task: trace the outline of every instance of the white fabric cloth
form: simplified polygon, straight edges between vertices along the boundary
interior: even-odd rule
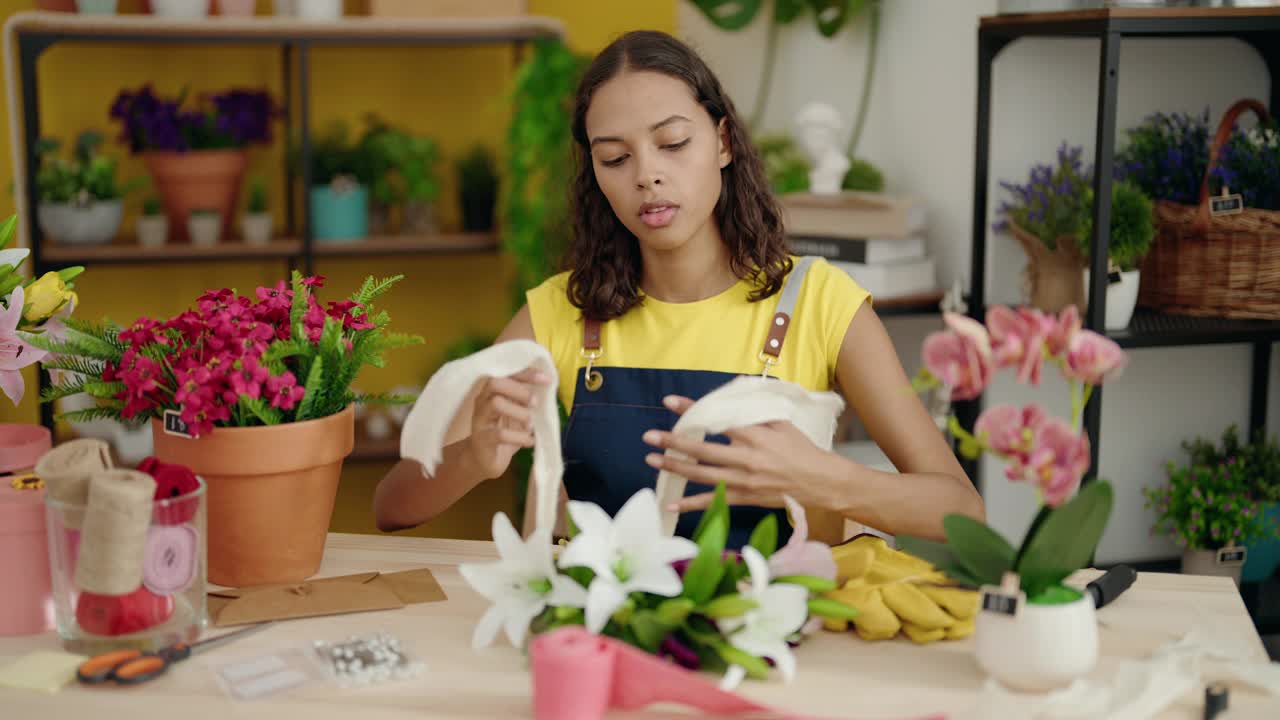
[[[471,355],[445,364],[433,375],[408,414],[401,433],[400,457],[419,461],[427,474],[433,474],[442,459],[445,436],[454,417],[474,385],[483,378],[507,376],[532,367],[551,378],[537,399],[533,414],[534,456],[532,479],[535,489],[535,527],[551,529],[555,527],[557,504],[563,472],[556,394],[558,375],[553,360],[545,348],[532,340],[515,340],[496,344]]]
[[[740,376],[709,393],[694,403],[677,421],[673,428],[673,433],[699,440],[734,429],[775,421],[790,421],[816,445],[825,450],[831,450],[838,417],[844,408],[845,402],[838,393],[809,391],[794,383],[757,376]],[[674,534],[679,514],[666,511],[665,506],[683,497],[688,479],[670,471],[662,470],[657,480],[656,493],[663,515],[663,530],[668,535]],[[669,447],[665,452],[668,457],[683,459],[688,456]]]

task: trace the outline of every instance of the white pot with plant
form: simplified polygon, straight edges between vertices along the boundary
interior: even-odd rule
[[[36,181],[37,207],[37,220],[43,233],[57,242],[70,245],[105,244],[116,237],[123,218],[123,197],[138,183],[132,182],[121,187],[116,184],[117,160],[97,153],[102,140],[101,135],[92,131],[79,134],[70,160],[57,156],[62,143],[55,139],[41,139],[36,148],[38,168]]]
[[[246,211],[242,219],[242,234],[246,244],[258,246],[270,244],[272,233],[272,217],[268,209],[265,184],[261,178],[256,178],[251,185]]]
[[[402,203],[401,234],[423,236],[437,233],[439,229],[434,205],[440,193],[440,183],[436,171],[438,148],[436,142],[430,137],[414,135],[375,119],[374,125],[367,133],[363,142],[370,151],[373,164],[372,198],[384,207]]]
[[[153,15],[174,18],[202,18],[209,15],[210,7],[210,0],[150,0]]]
[[[1225,576],[1240,584],[1249,545],[1280,537],[1280,530],[1269,521],[1263,506],[1266,498],[1259,497],[1261,488],[1255,476],[1259,469],[1250,466],[1248,449],[1239,446],[1233,427],[1224,432],[1222,449],[1202,437],[1181,443],[1190,460],[1185,465],[1169,461],[1166,466],[1167,480],[1162,486],[1144,488],[1146,507],[1156,515],[1153,530],[1166,534],[1182,549],[1182,572],[1186,574]]]
[[[1098,633],[1092,597],[1067,582],[1072,574],[1089,564],[1111,514],[1113,486],[1102,478],[1080,485],[1091,464],[1088,437],[1082,430],[1083,408],[1094,386],[1113,378],[1126,364],[1126,356],[1114,341],[1081,327],[1078,309],[1070,305],[1055,317],[1027,307],[992,306],[984,324],[959,314],[945,313],[948,329],[928,336],[923,345],[924,366],[914,386],[939,391],[946,401],[975,399],[982,394],[996,369],[1015,368],[1019,382],[1038,384],[1044,362],[1058,367],[1070,386],[1072,414],[1070,422],[1051,416],[1040,404],[992,406],[981,413],[971,434],[952,416],[947,423],[963,454],[973,459],[987,452],[1006,462],[1006,478],[1036,487],[1039,509],[1021,543],[1016,547],[987,525],[967,516],[954,514],[944,518],[946,544],[899,535],[898,547],[931,562],[962,585],[985,589],[975,625],[975,657],[982,670],[1006,687],[1023,692],[1042,692],[1063,687],[1094,669],[1098,656]]]
[[[208,208],[197,208],[191,212],[188,221],[188,233],[193,245],[206,247],[216,245],[222,233],[222,222],[221,215],[216,209]]]
[[[309,20],[336,20],[341,18],[343,14],[343,0],[293,0],[292,9],[298,17]]]
[[[138,243],[145,247],[161,247],[167,242],[168,234],[168,221],[159,198],[155,196],[148,196],[144,202],[141,214],[137,221],[136,231]]]
[[[1123,330],[1128,327],[1137,302],[1140,279],[1139,266],[1151,247],[1155,234],[1153,202],[1135,183],[1120,181],[1113,184],[1110,232],[1108,243],[1109,272],[1107,277],[1104,326],[1107,331]],[[1086,264],[1083,277],[1086,309],[1089,303],[1090,273],[1089,267],[1092,230],[1092,215],[1088,215],[1080,236],[1081,250]],[[1090,189],[1085,196],[1085,206],[1091,208],[1093,194]]]

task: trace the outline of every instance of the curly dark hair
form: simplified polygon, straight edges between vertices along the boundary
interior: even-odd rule
[[[584,120],[594,93],[600,86],[625,70],[658,72],[684,81],[717,125],[724,118],[733,158],[722,170],[722,189],[715,208],[715,220],[730,251],[732,273],[742,279],[750,278],[756,286],[748,298],[755,302],[777,293],[793,265],[786,244],[781,213],[770,187],[763,164],[728,95],[707,65],[691,48],[671,35],[655,31],[632,31],[618,38],[596,56],[580,80],[572,123],[577,169],[570,200],[573,216],[573,231],[563,265],[570,271],[568,293],[570,301],[590,319],[604,321],[619,317],[640,302],[641,258],[638,241],[615,214],[595,177]]]

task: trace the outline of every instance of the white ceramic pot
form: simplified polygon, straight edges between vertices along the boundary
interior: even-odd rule
[[[270,244],[272,232],[272,216],[268,213],[253,213],[244,215],[242,219],[241,231],[246,244],[259,246]]]
[[[990,612],[979,612],[975,624],[975,653],[978,664],[990,676],[1011,690],[1023,692],[1043,692],[1067,686],[1074,680],[1092,671],[1098,661],[1098,632],[1093,599],[1085,593],[1079,600],[1070,603],[1047,605],[1025,603],[1015,619]]]
[[[209,214],[193,214],[188,220],[188,234],[193,245],[202,246],[211,246],[216,245],[220,237],[222,229],[221,217],[215,213]]]
[[[294,14],[301,18],[311,20],[337,20],[343,16],[343,0],[293,0]]]
[[[1140,270],[1136,270],[1122,272],[1120,283],[1108,284],[1106,298],[1106,316],[1104,321],[1106,330],[1122,330],[1128,327],[1134,311],[1138,294],[1140,279]],[[1090,272],[1087,268],[1084,272],[1084,282],[1086,306],[1090,284]]]
[[[121,199],[93,202],[85,206],[78,206],[68,203],[41,203],[36,210],[42,232],[61,243],[71,245],[93,245],[109,243],[117,234],[123,217],[123,205]]]
[[[152,15],[175,18],[200,18],[208,16],[210,9],[210,0],[151,0]]]
[[[136,231],[138,243],[145,247],[161,247],[167,242],[168,230],[167,216],[163,215],[141,216],[137,221]]]
[[[276,16],[294,16],[296,13],[295,0],[273,0],[273,11]]]

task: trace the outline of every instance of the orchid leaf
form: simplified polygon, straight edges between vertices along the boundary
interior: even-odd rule
[[[975,578],[987,584],[999,584],[1003,575],[1014,567],[1015,550],[1011,544],[990,527],[968,516],[959,514],[948,514],[943,521],[944,530],[948,539],[948,546],[961,565]]]
[[[1114,492],[1109,482],[1096,480],[1081,489],[1075,497],[1059,506],[1051,512],[1031,539],[1017,568],[1021,578],[1021,585],[1028,597],[1037,596],[1046,589],[1061,582],[1072,573],[1086,566],[1089,562],[1104,531],[1112,509]]]
[[[778,533],[777,514],[769,513],[759,522],[749,538],[748,545],[756,549],[766,560],[775,552],[777,547]]]
[[[975,588],[979,587],[984,583],[964,567],[948,545],[915,537],[901,535],[896,537],[895,541],[899,549],[926,561],[952,579],[964,585]]]

